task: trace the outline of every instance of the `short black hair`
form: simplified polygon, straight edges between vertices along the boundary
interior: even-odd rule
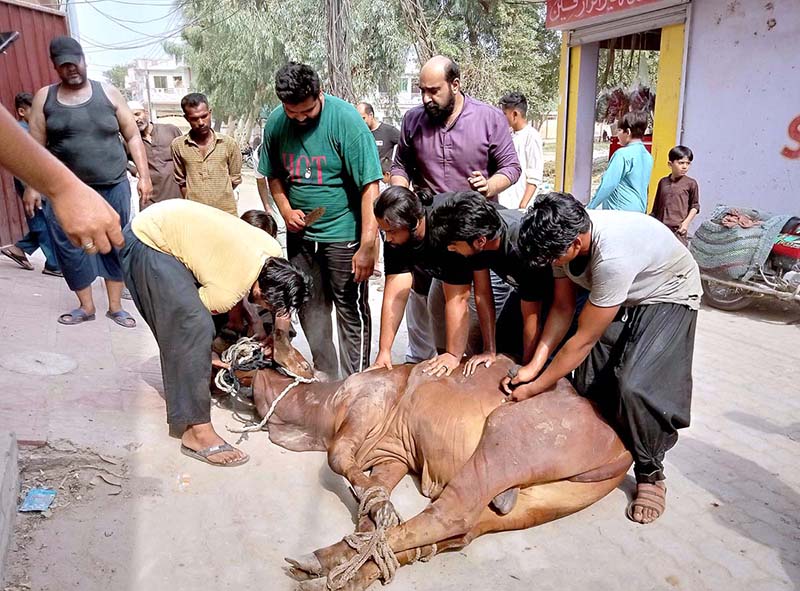
[[[272,257],[267,260],[258,277],[258,283],[263,299],[272,306],[275,315],[286,315],[298,310],[309,299],[312,287],[312,283],[310,277],[283,258]]]
[[[15,111],[21,108],[30,107],[32,106],[33,96],[31,93],[25,92],[21,92],[16,94],[14,99],[15,107]]]
[[[252,226],[259,228],[266,232],[274,238],[277,237],[278,228],[275,220],[272,215],[271,215],[265,211],[252,209],[247,211],[240,216],[241,219]]]
[[[631,111],[624,115],[621,120],[619,126],[623,131],[628,130],[631,134],[633,138],[642,138],[646,131],[648,124],[648,116],[646,112],[642,111]]]
[[[384,221],[393,229],[401,229],[405,228],[413,232],[417,227],[418,222],[424,215],[423,200],[415,193],[406,187],[398,186],[390,186],[382,192],[374,203],[373,210],[375,217]]]
[[[693,162],[693,153],[691,149],[685,146],[681,145],[677,145],[670,150],[668,156],[669,162],[674,162],[685,158],[689,160],[689,162]]]
[[[210,104],[205,94],[199,93],[189,93],[182,98],[181,103],[181,108],[185,115],[187,107],[195,108],[204,103],[207,107],[211,105]]]
[[[496,237],[502,225],[502,220],[496,206],[487,201],[485,197],[474,191],[456,192],[450,196],[432,212],[430,234],[432,243],[442,249],[457,241],[464,241],[470,244],[481,237],[492,239]]]
[[[460,68],[458,64],[453,59],[448,57],[447,59],[449,60],[444,70],[445,76],[445,80],[449,83],[453,83],[456,79],[460,79]]]
[[[374,116],[374,110],[373,106],[369,103],[364,101],[362,101],[357,104],[363,106],[365,111],[368,115],[370,115]]]
[[[509,92],[500,98],[499,105],[502,110],[517,110],[524,118],[527,114],[528,104],[524,94],[514,91],[516,92]]]
[[[280,102],[293,105],[301,103],[310,97],[315,97],[319,95],[321,87],[320,77],[309,65],[295,62],[290,62],[278,70],[275,77],[275,90]]]
[[[569,193],[551,192],[541,197],[531,206],[521,222],[517,247],[526,257],[531,266],[546,266],[564,255],[577,236],[590,230],[591,221],[585,207]]]

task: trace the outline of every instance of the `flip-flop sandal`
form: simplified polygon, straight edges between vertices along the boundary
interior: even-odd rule
[[[663,515],[666,509],[666,486],[661,486],[654,484],[648,484],[645,483],[637,485],[637,492],[635,497],[628,505],[626,509],[626,515],[630,521],[644,525],[653,522],[643,523],[634,519],[635,506],[637,506],[648,509],[654,509],[657,513],[656,520]],[[657,488],[657,491],[652,490]]]
[[[236,451],[229,443],[225,443],[209,447],[202,450],[195,451],[182,444],[180,452],[189,457],[216,467],[234,467],[242,465],[248,462],[250,458],[246,453],[242,458],[226,463],[209,461],[208,457],[221,452]]]
[[[34,266],[27,260],[21,257],[7,247],[0,249],[0,253],[11,259],[15,262],[22,268],[30,271],[34,270]]]
[[[109,311],[106,313],[106,317],[110,318],[117,324],[123,327],[128,328],[136,328],[136,321],[127,311],[123,310],[118,311],[113,313]]]
[[[95,320],[95,314],[88,314],[80,308],[61,315],[58,319],[58,323],[65,325],[76,325],[81,323]]]

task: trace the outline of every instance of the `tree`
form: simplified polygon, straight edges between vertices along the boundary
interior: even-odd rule
[[[111,69],[104,71],[103,76],[122,93],[126,100],[131,100],[132,96],[129,90],[125,88],[125,78],[128,72],[130,65],[114,65]]]
[[[330,36],[339,46],[336,60],[331,61],[326,38],[329,24],[324,7],[334,0],[298,0],[294,2],[275,0],[190,0],[182,6],[185,23],[181,44],[165,44],[166,52],[184,59],[193,70],[193,88],[208,95],[217,120],[240,119],[242,134],[249,133],[248,121],[256,121],[264,105],[275,107],[278,103],[274,90],[274,73],[289,60],[306,62],[317,70],[327,91],[352,101],[384,86],[398,86],[407,40],[393,17],[388,17],[386,7],[371,0],[336,0],[354,18],[335,22],[345,33]]]
[[[429,6],[428,21],[433,23],[433,38],[438,51],[455,59],[461,67],[463,85],[467,93],[494,105],[504,93],[514,90],[525,93],[529,106],[529,118],[540,123],[546,114],[554,108],[557,99],[560,52],[560,39],[557,32],[545,29],[545,8],[541,4],[496,2],[492,3],[471,0],[458,0]]]

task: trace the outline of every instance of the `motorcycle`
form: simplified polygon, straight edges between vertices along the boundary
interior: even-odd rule
[[[800,217],[772,216],[749,210],[721,207],[714,211],[711,219],[703,223],[692,238],[689,248],[700,268],[705,301],[712,307],[727,311],[741,310],[752,304],[758,298],[771,297],[800,304]]]
[[[252,147],[248,145],[241,150],[242,160],[243,164],[251,169],[255,169],[256,163],[256,156],[255,152]]]

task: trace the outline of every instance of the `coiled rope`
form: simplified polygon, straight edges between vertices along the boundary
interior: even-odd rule
[[[268,411],[260,422],[239,414],[234,405],[233,413],[235,418],[246,426],[240,429],[225,426],[229,432],[243,434],[264,429],[276,409],[278,404],[293,388],[302,383],[313,383],[319,381],[315,378],[304,378],[277,364],[271,359],[265,356],[261,344],[249,337],[239,338],[236,343],[223,352],[221,356],[222,361],[228,364],[229,368],[220,370],[215,377],[215,384],[220,390],[248,408],[255,408],[255,404],[241,395],[241,384],[236,375],[236,371],[248,371],[273,368],[294,380],[273,400]]]

